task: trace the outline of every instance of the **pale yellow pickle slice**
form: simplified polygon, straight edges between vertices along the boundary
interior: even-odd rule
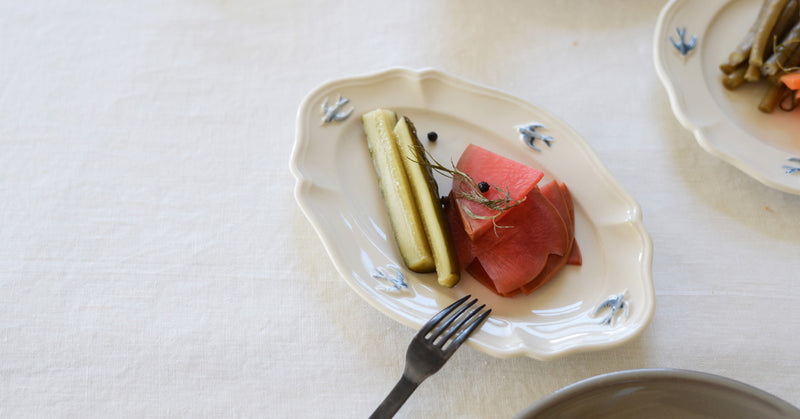
[[[362,123],[367,139],[368,148],[378,177],[381,192],[401,255],[407,267],[414,272],[431,272],[435,270],[435,263],[415,201],[399,148],[393,129],[397,122],[397,117],[394,111],[377,109],[362,115]]]
[[[457,284],[460,279],[460,271],[453,242],[449,230],[449,225],[440,202],[438,187],[423,147],[419,140],[413,123],[406,117],[402,117],[397,123],[394,130],[406,171],[422,222],[433,256],[439,284],[448,287],[452,287]]]

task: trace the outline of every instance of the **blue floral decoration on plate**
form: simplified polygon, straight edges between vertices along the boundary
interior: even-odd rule
[[[686,27],[677,27],[676,29],[679,39],[676,41],[673,37],[669,36],[669,40],[675,48],[682,56],[686,56],[696,47],[697,37],[696,35],[692,35],[691,39],[687,42],[685,38],[686,36]]]
[[[339,95],[335,104],[329,105],[327,97],[324,101],[321,107],[322,119],[323,124],[334,122],[340,122],[348,118],[352,113],[354,109],[353,107],[346,111],[341,110],[344,105],[348,104],[350,100]]]
[[[600,325],[606,325],[613,326],[618,315],[622,314],[623,319],[627,319],[629,313],[630,303],[625,300],[627,291],[627,289],[618,295],[611,295],[595,309],[592,315],[594,318],[602,311],[607,309],[608,312],[605,317],[601,320]]]
[[[543,135],[536,130],[547,128],[544,125],[534,122],[526,124],[518,125],[514,127],[520,133],[520,139],[528,146],[537,151],[542,151],[538,146],[537,148],[535,141],[539,140],[545,144],[549,148],[554,140],[552,137]]]
[[[800,172],[800,167],[796,166],[784,165],[782,167],[784,170],[786,174],[793,174],[797,172]],[[800,164],[800,158],[796,157],[791,157],[787,159],[787,160],[791,162]]]
[[[379,280],[387,285],[380,286],[379,289],[391,292],[401,292],[408,289],[408,285],[406,282],[405,276],[398,266],[394,265],[388,265],[385,267],[377,267],[371,274],[372,277]]]

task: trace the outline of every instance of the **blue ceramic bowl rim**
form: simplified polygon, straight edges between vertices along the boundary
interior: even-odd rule
[[[684,369],[656,368],[652,369],[641,369],[627,370],[607,373],[588,378],[569,385],[556,391],[534,403],[514,418],[520,419],[533,418],[549,409],[606,386],[625,383],[643,383],[661,380],[669,380],[717,387],[737,394],[750,396],[770,405],[787,417],[795,417],[800,418],[800,409],[781,399],[776,396],[757,388],[739,381],[714,374]]]

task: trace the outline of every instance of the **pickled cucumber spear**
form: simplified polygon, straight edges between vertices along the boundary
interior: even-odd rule
[[[362,115],[363,128],[366,134],[368,147],[378,178],[381,192],[401,255],[407,267],[414,272],[432,272],[435,268],[434,261],[409,181],[407,177],[400,150],[393,131],[398,119],[392,110],[377,109]]]
[[[434,259],[439,284],[448,287],[452,287],[460,280],[460,271],[455,249],[449,230],[449,226],[442,207],[437,184],[423,147],[419,140],[413,123],[406,117],[401,117],[394,129],[405,167]]]

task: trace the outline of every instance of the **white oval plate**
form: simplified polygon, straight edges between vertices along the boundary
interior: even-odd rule
[[[661,10],[654,38],[654,51],[655,67],[668,93],[673,111],[680,123],[694,134],[698,142],[704,149],[769,187],[789,193],[800,194],[800,173],[786,173],[786,167],[800,167],[800,163],[786,160],[800,155],[800,111],[788,112],[777,110],[771,114],[763,114],[757,107],[766,89],[764,84],[745,84],[733,92],[722,87],[720,66],[740,41],[757,16],[761,0],[672,0]],[[689,45],[692,37],[696,37],[695,48],[683,56],[671,41],[680,42],[677,28],[685,28],[684,42]]]
[[[471,293],[493,309],[492,316],[470,340],[472,346],[498,358],[522,355],[544,360],[578,351],[607,348],[624,342],[640,334],[653,317],[655,300],[652,279],[652,242],[641,221],[641,209],[610,175],[585,142],[571,128],[548,113],[515,97],[433,70],[392,69],[380,73],[332,81],[317,88],[306,97],[298,112],[296,141],[290,166],[297,180],[295,194],[298,203],[318,233],[339,273],[361,297],[389,317],[416,329],[458,297]],[[434,274],[417,274],[404,269],[388,221],[360,121],[360,114],[380,107],[392,109],[413,120],[424,143],[426,132],[437,131],[440,140],[427,146],[439,162],[455,161],[470,142],[544,171],[543,183],[555,177],[569,186],[575,202],[576,234],[584,259],[583,267],[567,266],[556,279],[527,297],[499,298],[467,274],[452,290],[438,285]],[[538,121],[547,127],[540,132],[555,138],[550,148],[537,141],[540,153],[522,142],[514,126]],[[352,107],[352,114],[342,121],[322,123],[321,106],[335,103],[339,94],[350,102],[338,109],[344,114]],[[624,303],[607,324],[601,324],[612,311],[600,306],[612,296],[625,292]],[[408,288],[394,289],[390,279],[400,271]],[[442,195],[449,191],[451,182],[439,177]]]

